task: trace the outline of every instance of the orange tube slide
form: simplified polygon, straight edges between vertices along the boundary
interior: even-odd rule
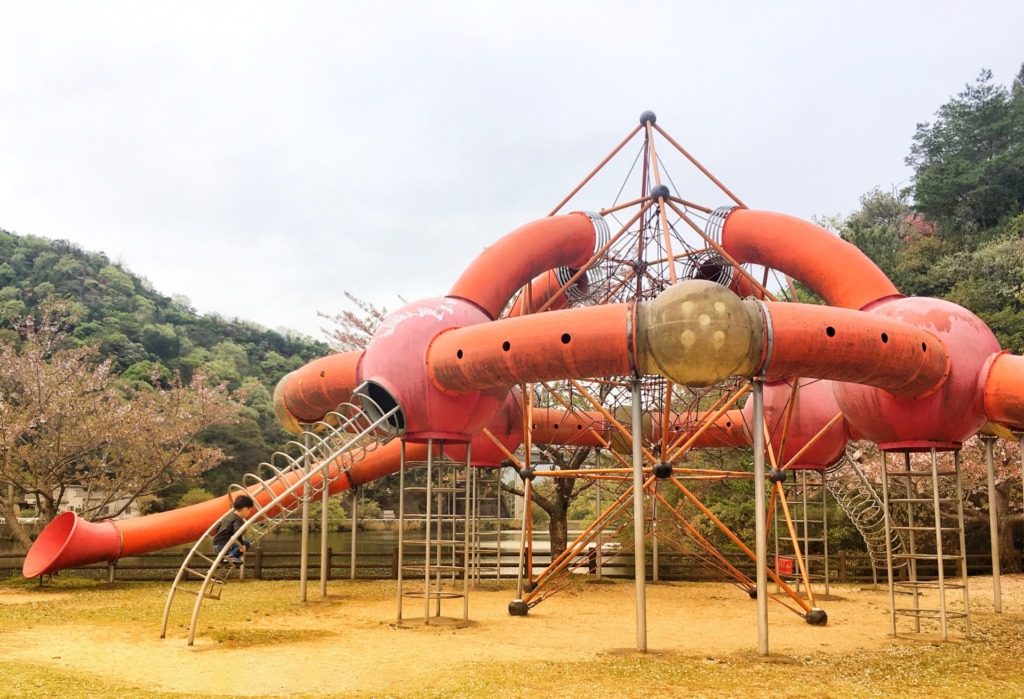
[[[949,372],[949,357],[936,337],[925,331],[895,319],[839,308],[806,304],[763,302],[770,321],[772,341],[762,361],[764,373],[771,377],[808,376],[876,386],[895,394],[920,397],[936,387]]]
[[[447,296],[464,299],[478,306],[492,319],[497,318],[513,295],[530,280],[541,273],[563,266],[580,269],[593,256],[596,238],[594,224],[589,215],[577,212],[538,220],[514,230],[483,251],[459,278]]]
[[[860,309],[881,298],[899,294],[898,290],[879,268],[858,248],[816,225],[788,215],[738,208],[728,214],[722,230],[722,247],[740,263],[752,263],[779,270],[805,284],[832,306],[853,309]]]
[[[302,431],[300,423],[312,424],[320,420],[329,412],[334,410],[343,403],[352,402],[352,392],[358,384],[358,366],[363,354],[362,350],[331,355],[316,360],[290,373],[280,380],[275,388],[273,402],[276,417],[287,430],[296,435]]]
[[[63,513],[49,525],[34,543],[23,565],[23,575],[29,578],[67,568],[103,561],[112,561],[195,541],[216,521],[230,510],[231,506],[227,495],[211,500],[174,510],[131,519],[93,523],[81,519],[71,512]],[[393,442],[380,446],[353,465],[347,476],[335,479],[328,487],[332,495],[396,472],[400,467],[400,442]],[[297,473],[272,481],[272,491],[276,494],[283,492],[298,479]],[[407,455],[408,460],[422,460],[426,458],[426,445],[408,444]],[[254,497],[261,506],[270,500],[265,494]],[[312,479],[315,486],[322,480],[317,476]]]
[[[427,365],[432,381],[446,392],[465,393],[479,389],[572,377],[580,378],[628,374],[632,372],[631,307],[623,305],[608,305],[565,310],[504,319],[500,321],[446,331],[436,336],[427,351]]]
[[[610,305],[539,314],[451,330],[439,334],[428,348],[427,362],[432,380],[443,390],[461,394],[493,387],[568,377],[589,378],[633,373],[637,356],[646,371],[656,371],[682,384],[709,385],[739,373],[775,376],[804,376],[865,384],[906,396],[922,396],[939,384],[949,371],[949,359],[935,336],[900,321],[840,308],[802,304],[740,302],[731,292],[711,282],[691,281],[682,283],[638,312],[633,305]],[[764,344],[747,348],[746,372],[709,364],[706,375],[694,376],[694,367],[729,344],[729,337],[745,339],[751,336],[765,337]],[[689,373],[684,377],[675,375],[673,368],[644,357],[669,355]],[[744,304],[747,311],[729,314],[726,304]],[[752,327],[760,316],[765,327]]]

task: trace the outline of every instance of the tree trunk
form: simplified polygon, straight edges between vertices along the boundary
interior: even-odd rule
[[[19,543],[26,550],[32,546],[32,540],[25,529],[18,520],[19,511],[15,502],[6,498],[0,498],[0,511],[5,519],[8,527]]]
[[[1014,546],[1014,530],[1009,513],[1009,495],[997,486],[995,502],[998,526],[998,553],[1002,572],[1011,573],[1021,573],[1020,559],[1016,554]]]
[[[567,513],[564,509],[558,513],[549,513],[549,533],[551,553],[552,559],[564,552],[567,547],[568,530],[567,521]]]

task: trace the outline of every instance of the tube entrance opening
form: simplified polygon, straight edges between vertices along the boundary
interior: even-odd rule
[[[399,409],[388,417],[380,427],[392,437],[400,436],[405,433],[406,423],[403,412],[397,400],[392,393],[378,383],[371,381],[365,381],[352,393],[359,401],[362,408],[371,421],[376,422],[397,407]]]

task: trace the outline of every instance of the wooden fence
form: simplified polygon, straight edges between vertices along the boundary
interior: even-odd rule
[[[72,569],[75,575],[125,581],[154,580],[173,580],[188,549],[164,551],[122,559],[114,565],[103,563]],[[247,556],[246,567],[248,577],[269,580],[299,579],[299,552],[278,552],[256,548]],[[721,574],[709,568],[695,555],[660,552],[657,578],[667,581],[709,581],[722,580]],[[396,578],[398,562],[397,546],[357,552],[354,569],[354,578],[363,580]],[[872,572],[869,558],[866,553],[839,551],[829,558],[830,580],[841,583],[872,582]],[[628,554],[604,554],[601,573],[606,577],[633,579],[633,557]],[[334,580],[353,578],[351,551],[338,552],[328,549],[328,578]],[[24,554],[0,554],[0,579],[20,575]],[[494,551],[482,553],[480,564],[480,579],[493,580],[498,578],[499,561]],[[967,555],[968,575],[991,575],[991,560],[988,554]],[[504,552],[500,560],[501,579],[515,579],[518,562],[518,553]],[[754,563],[745,554],[725,554],[729,563],[751,578],[755,576]],[[321,560],[318,551],[309,555],[309,578],[319,580]],[[920,579],[937,577],[935,564],[920,563],[918,567]],[[550,561],[548,554],[533,555],[534,570],[539,573]],[[406,564],[415,565],[423,560],[407,553]],[[651,555],[647,555],[648,580],[653,578]],[[946,575],[956,575],[957,571],[948,565]],[[574,572],[585,573],[589,570],[584,564]],[[880,571],[878,581],[884,583],[886,578],[884,571]],[[820,574],[820,561],[816,561],[814,570]]]

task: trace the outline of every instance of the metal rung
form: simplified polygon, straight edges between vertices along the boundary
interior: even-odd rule
[[[462,572],[466,569],[462,566],[449,565],[441,564],[431,565],[429,568],[431,572]],[[427,567],[422,565],[409,565],[401,567],[403,571],[412,572],[418,572],[422,573],[426,572]]]
[[[436,539],[428,541],[421,539],[406,539],[404,543],[407,545],[411,544],[421,546],[425,544],[429,546],[435,545],[454,546],[465,546],[465,541],[461,540],[438,540]]]
[[[223,588],[223,583],[203,594],[204,599],[221,600],[221,592]],[[191,589],[187,587],[181,586],[178,590],[195,596],[199,596],[199,591]],[[216,588],[216,595],[211,591]]]
[[[939,557],[935,554],[915,554],[905,553],[895,554],[894,552],[893,557],[901,559],[928,560],[938,561]],[[965,557],[961,554],[945,554],[940,558],[945,561],[956,561],[963,560]]]
[[[939,470],[933,473],[931,470],[915,470],[907,471],[903,471],[887,471],[885,475],[892,476],[927,477],[938,476],[952,476],[956,475],[956,470]]]
[[[431,599],[455,599],[465,597],[462,593],[451,591],[431,591],[426,594]],[[424,594],[422,591],[403,591],[403,597],[418,598],[423,600]]]
[[[889,497],[889,504],[898,503],[926,503],[930,505],[935,503],[935,497]],[[956,500],[950,499],[946,497],[939,497],[939,506],[948,505],[956,505]]]
[[[911,617],[930,619],[942,619],[942,610],[933,609],[895,608],[894,613],[897,615]],[[947,610],[944,615],[948,619],[959,619],[967,617],[967,613],[962,611],[957,611]]]

